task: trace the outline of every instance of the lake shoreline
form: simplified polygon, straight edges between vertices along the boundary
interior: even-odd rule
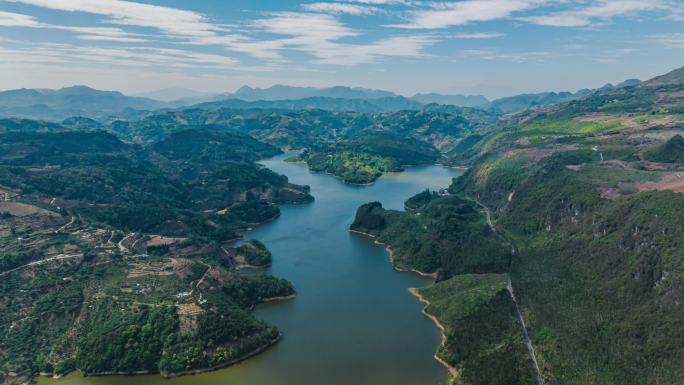
[[[419,293],[418,288],[409,288],[408,291],[419,300],[422,304],[425,304],[425,306],[421,311],[422,314],[433,322],[437,327],[440,331],[441,337],[440,347],[444,346],[446,342],[446,329],[434,315],[428,313],[426,310],[431,303],[426,299]],[[435,353],[434,358],[449,371],[450,374],[453,380],[458,376],[458,370],[454,367],[450,365]]]
[[[379,241],[375,235],[356,230],[350,229],[349,232],[365,236],[371,238],[374,242],[376,244],[384,246],[389,255],[389,259],[391,263],[394,270],[398,272],[411,272],[427,278],[430,278],[436,281],[438,277],[436,273],[427,273],[420,271],[416,269],[410,269],[402,267],[396,265],[392,249],[388,244]]]
[[[279,296],[262,299],[262,303],[275,302],[287,301],[295,299],[297,295],[298,294],[294,293],[293,294],[285,296]]]
[[[85,374],[77,369],[71,370],[64,373],[57,374],[46,372],[39,373],[37,377],[50,377],[54,379],[60,379],[76,371],[80,372],[82,377],[128,376],[158,375],[166,379],[170,379],[184,376],[195,375],[220,370],[237,364],[255,356],[270,348],[282,339],[282,333],[279,333],[274,339],[250,352],[231,360],[209,367],[170,373],[164,373],[157,371],[151,371],[147,370],[143,371],[117,372],[109,372],[89,373]],[[271,300],[276,301],[285,300],[284,298],[294,297],[294,295],[284,297],[272,297],[275,299],[266,299],[264,302]],[[28,383],[33,383],[34,376]]]
[[[403,262],[401,253],[383,244],[386,254],[373,243],[358,238],[372,235],[349,236],[348,217],[362,204],[379,196],[388,207],[402,207],[406,197],[429,187],[433,189],[448,183],[457,173],[442,167],[418,167],[381,177],[370,186],[358,187],[325,172],[312,172],[305,166],[283,162],[280,156],[265,160],[261,164],[279,174],[287,175],[291,182],[309,186],[318,204],[310,205],[279,202],[282,216],[259,224],[253,223],[238,231],[241,237],[236,244],[222,244],[224,248],[236,247],[246,240],[255,239],[264,243],[274,255],[272,266],[253,266],[257,275],[260,269],[276,277],[289,280],[299,290],[294,297],[287,290],[263,295],[252,308],[256,319],[277,326],[282,335],[281,343],[241,357],[245,362],[232,366],[209,367],[212,362],[206,362],[205,368],[181,372],[185,367],[177,367],[179,373],[152,374],[127,377],[123,376],[82,377],[74,372],[63,380],[54,380],[44,377],[37,378],[38,385],[115,385],[123,383],[134,385],[222,385],[226,384],[255,385],[297,385],[315,383],[334,385],[374,385],[388,383],[399,385],[430,384],[449,384],[449,371],[433,357],[440,342],[440,336],[420,312],[422,307],[412,295],[405,295],[408,288],[429,286],[436,276],[419,271],[415,274],[394,274],[411,271],[393,264]],[[378,299],[392,300],[392,306],[377,308]],[[266,344],[279,333],[272,331],[259,341]],[[347,362],[359,365],[359,371],[345,369]],[[393,325],[376,331],[367,327],[371,325]],[[361,362],[358,346],[363,344],[365,358]],[[277,303],[295,298],[297,302]],[[393,269],[387,269],[388,256]],[[251,276],[250,268],[241,273]],[[350,314],[348,306],[353,306],[354,314]],[[336,333],[341,326],[346,333]],[[402,351],[401,355],[392,357],[396,351]]]
[[[390,246],[377,240],[377,236],[357,230],[350,229],[350,232],[371,238],[375,244],[381,245],[385,247],[389,254],[389,258],[394,270],[398,272],[412,272],[420,275],[424,277],[431,278],[436,281],[437,277],[436,273],[429,274],[413,269],[406,269],[400,268],[394,265],[394,260],[392,251]],[[426,310],[430,303],[419,293],[417,288],[409,288],[408,291],[422,303],[426,305],[421,311],[421,313],[435,324],[440,332],[441,337],[440,346],[443,346],[446,341],[446,330],[436,317],[426,312]],[[454,367],[450,365],[435,353],[433,357],[438,362],[447,369],[452,380],[458,376],[458,370]]]

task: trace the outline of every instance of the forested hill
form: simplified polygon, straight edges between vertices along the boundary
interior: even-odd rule
[[[374,114],[355,112],[335,112],[320,110],[283,111],[275,110],[207,109],[190,109],[148,115],[137,120],[114,120],[100,127],[115,133],[125,139],[139,143],[146,143],[159,140],[176,131],[198,127],[209,127],[215,130],[237,132],[250,135],[259,140],[280,147],[302,148],[351,137],[365,131],[381,131],[394,133],[403,137],[413,137],[432,144],[438,148],[446,150],[456,145],[461,137],[477,129],[496,123],[499,117],[480,110],[469,108],[459,108],[431,105],[420,111],[402,111],[390,113]],[[74,127],[66,120],[63,124],[67,127]]]
[[[240,264],[268,265],[271,255],[262,245],[231,247],[244,230],[279,216],[279,204],[311,202],[307,187],[289,183],[287,178],[255,164],[256,159],[280,153],[279,149],[242,134],[206,130],[181,130],[150,146],[125,143],[109,132],[44,130],[41,122],[13,121],[9,131],[0,132],[0,322],[0,383],[23,384],[39,373],[63,374],[77,369],[86,374],[121,373],[161,373],[169,376],[230,365],[276,342],[280,335],[276,328],[252,317],[250,311],[256,304],[271,298],[287,298],[295,293],[291,283],[265,274],[247,276],[238,271]]]
[[[605,91],[552,108],[525,113],[501,125],[477,132],[463,158],[470,158],[473,166],[450,186],[448,198],[426,192],[407,201],[408,213],[390,212],[371,206],[360,207],[354,227],[375,234],[394,249],[398,266],[439,273],[441,282],[432,289],[419,291],[424,298],[435,303],[426,309],[444,324],[448,335],[438,356],[459,370],[458,384],[532,384],[536,383],[531,357],[522,341],[514,303],[504,284],[508,273],[545,384],[618,384],[623,385],[679,383],[683,377],[684,309],[681,304],[684,293],[684,221],[679,213],[684,205],[684,166],[680,153],[684,123],[684,68],[640,84]],[[481,263],[496,255],[491,248],[513,251],[508,268],[498,264],[479,271],[454,269],[479,256]],[[475,233],[480,237],[466,257],[447,245],[472,239]],[[451,203],[453,211],[432,210],[430,206],[450,202],[470,202],[471,210],[481,210],[480,220],[468,215],[465,203]],[[491,211],[491,229],[503,238],[482,238],[487,209]],[[459,229],[445,238],[443,227]]]
[[[329,144],[321,144],[302,152],[292,160],[298,160],[306,162],[310,169],[317,172],[326,172],[341,178],[345,182],[355,184],[366,184],[371,183],[386,172],[395,172],[402,171],[406,165],[432,164],[436,162],[441,156],[438,150],[429,144],[413,138],[403,138],[394,134],[378,132],[361,134]]]

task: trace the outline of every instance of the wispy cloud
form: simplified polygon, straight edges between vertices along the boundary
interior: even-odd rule
[[[28,15],[6,12],[0,12],[0,26],[7,27],[18,27],[42,29],[53,29],[69,31],[77,34],[77,38],[83,40],[94,40],[118,42],[133,43],[145,42],[149,40],[141,38],[136,34],[128,33],[118,28],[104,27],[81,27],[58,25],[42,23],[33,17]]]
[[[520,19],[531,23],[545,26],[566,27],[588,27],[598,23],[605,23],[616,17],[636,15],[641,16],[643,12],[662,11],[674,11],[677,7],[675,4],[666,0],[606,0],[599,1],[591,5],[569,10],[542,15],[524,17]]]
[[[499,52],[491,50],[462,50],[461,55],[468,57],[473,57],[488,60],[502,60],[522,63],[532,61],[538,61],[551,55],[551,52],[539,51],[517,52],[510,53]]]
[[[34,28],[40,25],[34,17],[27,15],[8,12],[4,12],[0,11],[0,26],[11,27],[25,27]]]
[[[452,38],[459,39],[470,39],[475,40],[492,39],[505,36],[506,35],[502,33],[488,32],[477,32],[475,33],[460,33],[453,35],[452,34]]]
[[[257,71],[261,69],[249,68],[241,68],[236,61],[225,56],[201,53],[183,50],[148,47],[100,47],[65,44],[46,43],[32,44],[27,42],[23,46],[17,47],[0,46],[0,61],[4,61],[16,63],[59,63],[72,65],[89,63],[102,64],[108,67],[114,66],[133,67],[155,67],[161,65],[170,68],[206,68]]]
[[[213,23],[205,16],[197,12],[121,0],[7,0],[65,12],[81,12],[104,16],[100,22],[120,26],[133,26],[153,29],[160,33],[155,38],[173,43],[201,46],[214,45],[220,46],[229,51],[248,54],[258,59],[272,61],[285,61],[283,53],[288,50],[306,52],[314,57],[313,63],[322,64],[352,65],[371,62],[383,57],[416,57],[422,54],[423,49],[435,41],[433,36],[392,36],[372,41],[349,43],[344,39],[362,36],[362,32],[349,28],[337,18],[337,14],[361,15],[379,12],[378,5],[407,5],[407,0],[362,0],[338,2],[316,2],[302,5],[311,12],[281,12],[268,14],[263,18],[244,22],[239,35],[224,25]],[[79,39],[119,42],[142,42],[143,38],[129,34],[118,28],[107,28],[100,31],[71,28],[74,32],[80,33]],[[1,18],[7,24],[28,26],[38,21],[30,17],[12,15]],[[277,35],[282,37],[276,38],[267,35]],[[236,60],[226,56],[229,61]]]
[[[303,4],[302,8],[308,11],[338,14],[361,15],[369,15],[378,13],[382,10],[374,6],[363,5],[343,3],[333,3],[320,2],[316,3]]]
[[[464,0],[456,2],[433,2],[427,3],[431,9],[414,10],[408,12],[408,23],[400,24],[389,25],[392,27],[410,29],[438,29],[464,25],[476,22],[481,22],[510,18],[514,13],[532,9],[545,3],[545,0]]]
[[[427,35],[395,36],[361,44],[344,43],[342,39],[359,36],[361,33],[346,26],[335,17],[327,14],[284,12],[273,14],[268,18],[255,21],[253,25],[269,33],[288,37],[271,41],[266,47],[271,50],[293,49],[308,53],[316,58],[315,63],[322,64],[353,65],[372,62],[381,57],[417,57],[421,55],[424,48],[437,40],[433,37]],[[299,28],[304,24],[308,28]]]
[[[153,28],[166,33],[181,36],[209,36],[214,35],[216,31],[224,29],[207,21],[206,17],[196,12],[167,7],[121,0],[7,0],[6,1],[21,3],[40,7],[69,12],[80,12],[106,16],[105,22],[112,24],[133,26]]]
[[[553,31],[555,26],[581,29],[578,35],[596,37],[595,31],[605,25],[639,20],[643,30],[625,31],[625,36],[646,39],[668,47],[684,48],[684,34],[677,31],[675,20],[684,19],[684,3],[680,0],[303,0],[296,2],[263,2],[245,12],[233,12],[228,5],[226,13],[209,15],[196,10],[194,2],[182,2],[181,8],[148,4],[141,0],[0,0],[0,34],[6,29],[13,31],[6,36],[20,36],[27,41],[25,45],[0,41],[0,59],[18,68],[24,63],[55,63],[66,72],[71,66],[93,64],[92,68],[130,68],[134,71],[178,71],[188,75],[195,71],[237,72],[282,71],[296,79],[296,71],[318,71],[337,74],[350,73],[366,74],[403,65],[404,60],[387,59],[421,59],[431,57],[475,64],[473,70],[478,71],[476,60],[463,60],[464,57],[520,63],[557,60],[558,55],[602,62],[618,61],[629,53],[611,49],[617,46],[608,34],[600,39],[583,41],[579,44],[562,44],[568,39],[541,36],[529,39],[531,31]],[[345,71],[332,66],[350,66],[385,62],[389,65],[364,66],[364,71]],[[652,23],[655,18],[669,24],[674,33],[661,33],[665,28]],[[462,46],[475,49],[453,52],[456,38]],[[503,36],[514,45],[494,44]],[[24,34],[22,28],[31,28],[36,33]],[[60,45],[45,45],[59,40]],[[534,39],[535,47],[527,43]]]
[[[402,0],[339,0],[346,2],[362,4],[379,5],[415,5],[420,3],[420,1]]]

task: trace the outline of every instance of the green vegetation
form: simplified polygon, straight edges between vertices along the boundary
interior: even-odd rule
[[[243,161],[252,162],[279,154],[280,150],[272,146],[258,141],[248,136],[236,133],[230,133],[207,130],[190,129],[173,133],[163,140],[154,144],[153,148],[158,153],[172,160],[197,160],[202,162]]]
[[[275,109],[231,109],[205,105],[197,108],[146,115],[138,120],[116,120],[101,127],[129,141],[144,144],[158,142],[176,132],[192,129],[197,129],[247,134],[258,140],[282,148],[318,148],[325,144],[340,142],[370,135],[392,135],[404,140],[414,139],[432,146],[444,153],[450,152],[459,142],[461,138],[498,121],[498,116],[478,109],[447,106],[428,105],[422,110],[411,110],[382,113],[340,112],[309,109],[286,111]]]
[[[313,172],[327,172],[341,178],[347,183],[360,184],[366,184],[375,181],[382,173],[401,171],[407,165],[434,163],[439,157],[438,151],[428,144],[414,139],[404,139],[388,134],[372,134],[358,136],[351,139],[340,141],[323,148],[304,151],[299,155],[298,159],[305,161]]]
[[[374,181],[385,172],[392,172],[401,170],[400,165],[392,159],[361,153],[354,153],[345,151],[332,154],[306,151],[300,154],[300,159],[304,160],[312,171],[319,172],[326,172],[342,178],[345,182],[353,184],[367,184]]]
[[[501,280],[492,287],[486,275],[461,276],[465,273],[509,273],[545,384],[624,385],[678,383],[684,375],[681,363],[684,359],[683,310],[679,303],[684,293],[684,246],[681,235],[684,225],[679,208],[684,206],[680,176],[682,136],[670,134],[681,125],[680,107],[683,101],[684,73],[680,70],[635,86],[604,91],[543,111],[526,112],[500,125],[479,131],[482,138],[463,148],[462,158],[472,166],[448,188],[456,202],[475,199],[490,208],[500,246],[515,247],[509,265],[487,264],[494,235],[462,245],[485,220],[466,213],[442,217],[443,210],[431,211],[431,206],[443,199],[426,191],[406,201],[411,213],[387,212],[376,202],[360,207],[353,228],[372,234],[393,248],[396,265],[440,271],[439,280],[450,278],[420,292],[431,303],[426,312],[435,315],[447,330],[447,340],[438,355],[461,371],[455,382],[466,384],[503,384],[534,383],[534,371],[512,320],[512,299],[501,288]],[[446,239],[451,246],[443,252],[438,247]],[[488,271],[476,271],[481,266],[496,266]],[[441,231],[453,227],[467,231]],[[470,248],[468,254],[462,256],[460,250]],[[449,255],[453,258],[438,258],[434,255]]]
[[[438,356],[451,366],[458,368],[459,373],[455,383],[460,384],[536,384],[536,379],[531,360],[522,339],[512,300],[505,287],[505,274],[476,274],[474,275],[460,275],[437,283],[427,288],[418,290],[419,294],[430,303],[425,310],[428,314],[435,316],[445,327],[446,339],[438,351]]]
[[[280,337],[277,329],[253,318],[249,311],[257,304],[271,297],[286,297],[295,293],[291,283],[267,275],[245,276],[222,262],[228,242],[238,239],[244,229],[279,216],[278,204],[311,202],[308,187],[291,184],[285,177],[253,163],[258,158],[279,153],[278,149],[241,134],[205,130],[179,131],[150,146],[129,145],[107,132],[33,132],[29,129],[0,133],[0,185],[18,195],[14,201],[2,202],[9,210],[0,225],[0,372],[17,374],[3,379],[11,384],[22,383],[41,372],[62,374],[77,369],[87,374],[158,372],[168,376],[228,365],[275,342]],[[239,248],[249,264],[268,265],[273,257],[263,244],[252,240]]]
[[[237,253],[243,257],[246,263],[252,266],[263,267],[269,266],[272,261],[272,255],[268,249],[258,240],[249,240],[239,247],[237,249]]]
[[[684,163],[684,138],[680,135],[675,135],[663,144],[657,146],[651,150],[646,152],[646,158],[650,161],[664,163]]]
[[[510,273],[546,383],[581,384],[643,384],[676,383],[681,376],[682,344],[684,340],[675,324],[684,318],[684,314],[671,300],[681,295],[682,259],[684,248],[677,235],[683,226],[675,208],[681,205],[682,195],[669,192],[638,192],[641,184],[659,180],[665,172],[643,166],[636,154],[645,149],[647,160],[667,161],[676,159],[676,138],[655,147],[642,144],[637,133],[607,130],[594,130],[588,135],[573,128],[561,137],[525,142],[518,138],[539,134],[522,126],[517,137],[505,137],[494,131],[489,135],[499,138],[450,189],[451,193],[477,197],[492,209],[498,218],[496,227],[515,243],[518,251],[512,261]],[[634,100],[655,90],[622,90],[619,95],[627,95],[610,108],[612,114],[619,114],[620,109],[637,110],[651,102],[647,100]],[[592,103],[606,99],[601,94],[588,100],[576,101],[551,112],[549,116],[559,116],[572,107],[609,109]],[[670,95],[663,95],[661,101],[671,100]]]
[[[413,269],[426,273],[437,273],[439,277],[447,278],[457,274],[476,273],[499,273],[507,271],[510,260],[509,248],[505,243],[487,224],[475,203],[455,196],[435,197],[422,207],[413,212],[403,212],[384,210],[379,202],[366,204],[359,208],[351,229],[377,236],[379,241],[387,244],[392,248],[394,264],[401,268]]]
[[[423,207],[429,203],[434,199],[437,198],[437,193],[433,192],[428,189],[412,197],[405,201],[405,208],[409,210],[417,210]]]
[[[9,133],[0,135],[0,145],[4,152],[5,163],[0,166],[0,184],[22,191],[26,194],[39,194],[83,203],[72,207],[74,211],[95,221],[128,231],[153,232],[168,235],[188,235],[223,241],[236,238],[239,230],[278,216],[278,208],[272,203],[291,203],[306,202],[312,199],[306,188],[289,184],[286,177],[255,165],[245,158],[247,152],[253,158],[262,149],[268,154],[277,153],[277,149],[240,135],[208,132],[182,132],[155,146],[161,153],[126,145],[110,134],[95,131],[94,133],[22,134]],[[246,149],[238,152],[225,148],[221,150],[212,149],[220,138],[224,144],[233,139],[231,146],[242,146]],[[215,212],[227,208],[227,214],[221,215]],[[220,226],[208,225],[207,219]],[[197,137],[192,142],[185,135]],[[165,154],[171,158],[161,158]]]
[[[609,123],[569,120],[546,119],[540,116],[536,118],[522,127],[522,131],[530,138],[534,138],[541,135],[564,135],[577,134],[584,135],[600,133],[610,131],[619,130],[622,126],[617,122],[607,122]]]

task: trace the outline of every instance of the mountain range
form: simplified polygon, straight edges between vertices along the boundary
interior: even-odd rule
[[[415,95],[409,98],[388,91],[338,86],[327,88],[299,87],[278,85],[263,89],[243,86],[234,93],[213,95],[188,89],[170,88],[146,93],[139,96],[128,96],[116,91],[102,91],[83,86],[74,86],[56,90],[42,89],[19,89],[0,92],[0,117],[12,117],[59,121],[75,116],[80,116],[98,120],[105,120],[112,117],[125,118],[138,118],[142,111],[189,108],[213,109],[220,108],[278,110],[321,109],[331,111],[352,111],[368,113],[394,112],[404,110],[419,110],[428,104],[435,104],[477,108],[501,115],[513,114],[525,110],[534,109],[582,98],[595,92],[637,85],[639,80],[631,79],[616,85],[609,84],[597,89],[585,89],[575,92],[548,92],[511,96],[490,101],[482,95],[449,95],[433,93]]]
[[[74,86],[56,90],[36,89],[20,89],[0,92],[0,116],[15,117],[23,117],[57,121],[73,116],[85,116],[95,118],[104,118],[110,115],[117,115],[128,109],[149,110],[165,107],[166,103],[151,99],[127,96],[117,91],[105,91],[97,90],[84,86]]]

